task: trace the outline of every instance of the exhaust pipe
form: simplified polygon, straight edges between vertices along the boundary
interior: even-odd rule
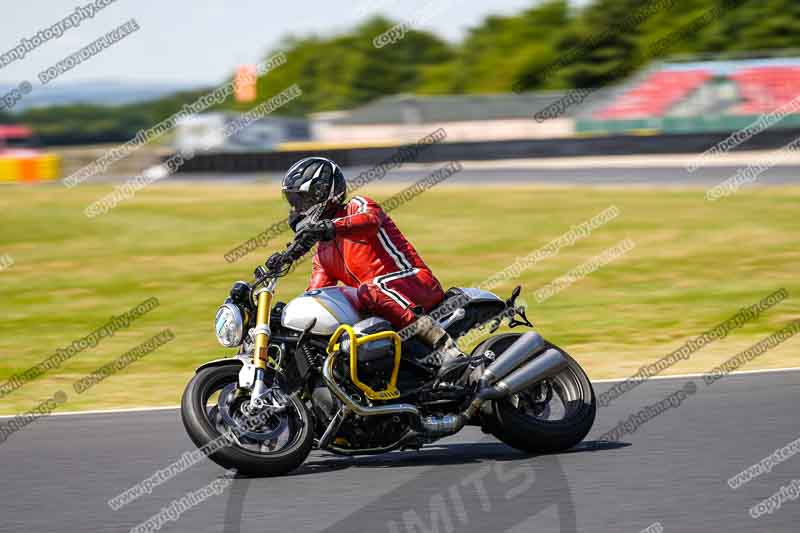
[[[567,368],[568,362],[560,351],[551,348],[500,380],[493,386],[479,392],[479,396],[486,400],[498,399],[515,394],[532,386],[540,381],[557,375]]]
[[[384,406],[378,406],[370,407],[361,405],[352,399],[336,382],[333,375],[333,368],[335,361],[336,353],[327,356],[322,369],[323,379],[327,386],[337,397],[346,406],[355,413],[361,416],[390,415],[388,414],[410,414],[420,420],[420,413],[416,406],[409,404],[396,404]]]
[[[490,386],[510,373],[531,359],[544,348],[545,340],[536,332],[527,332],[522,335],[510,346],[493,362],[488,366],[480,377],[479,386],[479,390]]]
[[[459,416],[465,424],[476,415],[485,401],[501,399],[517,393],[530,387],[542,380],[557,375],[568,367],[568,362],[561,352],[552,348],[547,350],[539,356],[497,381],[494,385],[479,389],[478,393],[467,409]],[[485,383],[483,375],[479,383]]]
[[[331,354],[326,359],[322,368],[323,379],[327,386],[344,405],[355,414],[362,416],[370,416],[400,414],[408,414],[415,418],[419,428],[424,435],[433,438],[439,438],[457,433],[469,420],[462,415],[447,415],[439,417],[435,416],[422,417],[417,407],[411,404],[397,404],[382,406],[364,406],[354,400],[337,384],[333,374],[336,354]],[[320,440],[321,446],[330,441],[338,428],[333,425],[339,423],[338,417],[334,417],[329,426],[330,432],[326,431],[327,438]]]

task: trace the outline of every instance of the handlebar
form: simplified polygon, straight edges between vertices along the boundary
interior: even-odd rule
[[[273,278],[285,276],[294,262],[308,251],[314,245],[305,240],[295,238],[292,242],[287,245],[287,249],[282,252],[273,253],[266,261],[264,265],[256,268],[255,272],[256,284],[260,284],[268,278]]]

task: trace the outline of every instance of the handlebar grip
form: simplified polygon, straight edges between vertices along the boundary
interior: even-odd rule
[[[313,245],[309,245],[309,243],[303,240],[296,239],[287,245],[287,249],[283,252],[278,252],[274,253],[265,261],[265,265],[257,267],[255,271],[256,278],[264,278],[275,275],[280,275],[285,266],[292,263],[304,255]]]
[[[285,261],[284,254],[280,253],[276,253],[271,255],[266,262],[266,266],[269,271],[276,271],[280,269],[283,265]]]

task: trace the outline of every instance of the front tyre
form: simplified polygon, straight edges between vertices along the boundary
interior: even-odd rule
[[[581,442],[592,428],[596,414],[596,399],[591,383],[580,365],[565,352],[556,346],[546,342],[545,349],[553,348],[561,352],[568,362],[568,367],[555,377],[547,379],[515,395],[487,404],[482,417],[484,427],[501,441],[517,449],[530,453],[555,453],[567,450]],[[490,350],[499,355],[518,338],[520,334],[504,334],[491,338],[477,348],[474,352]]]
[[[310,453],[313,443],[313,426],[307,408],[296,396],[282,396],[286,403],[286,409],[278,414],[263,416],[259,419],[260,427],[250,432],[237,431],[229,425],[235,419],[241,407],[250,398],[248,392],[237,388],[239,368],[238,364],[204,368],[194,376],[187,386],[182,399],[181,412],[184,426],[191,439],[199,449],[212,443],[222,442],[223,432],[235,435],[232,443],[212,452],[208,457],[225,469],[235,469],[240,473],[247,475],[272,476],[285,474],[299,467]],[[270,435],[269,440],[253,439],[252,435]],[[230,412],[220,413],[220,406]]]

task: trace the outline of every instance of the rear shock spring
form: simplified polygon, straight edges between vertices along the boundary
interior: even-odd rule
[[[315,368],[317,361],[317,355],[313,349],[307,344],[304,344],[302,347],[303,354],[306,360],[307,364],[309,368]]]

